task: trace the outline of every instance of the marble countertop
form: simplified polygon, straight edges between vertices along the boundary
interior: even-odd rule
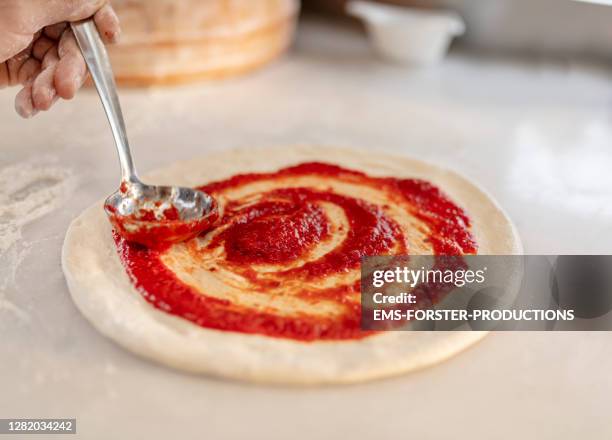
[[[498,333],[443,364],[413,374],[357,386],[300,389],[249,385],[182,374],[138,359],[102,337],[81,316],[71,302],[60,267],[60,248],[70,219],[117,187],[118,169],[111,137],[95,93],[91,90],[30,121],[20,120],[11,109],[15,89],[0,92],[0,201],[26,209],[28,224],[11,218],[10,208],[0,219],[0,317],[0,417],[77,417],[79,438],[284,438],[398,438],[398,433],[413,438],[538,439],[610,438],[609,408],[612,403],[612,335],[605,333]],[[516,224],[528,254],[611,253],[612,241],[612,66],[560,60],[485,57],[468,53],[454,53],[437,69],[413,70],[381,63],[372,55],[363,36],[353,29],[333,28],[324,22],[304,22],[294,51],[283,60],[251,76],[215,83],[163,89],[121,91],[124,111],[136,159],[142,172],[179,160],[226,148],[267,146],[311,143],[364,148],[416,156],[453,168],[479,183],[501,203]],[[25,177],[28,188],[7,190],[7,181]],[[17,170],[32,170],[31,182]],[[40,191],[47,184],[56,191]]]

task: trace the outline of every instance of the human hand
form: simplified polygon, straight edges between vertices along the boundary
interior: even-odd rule
[[[92,16],[104,41],[111,44],[118,39],[120,31],[118,18],[107,0],[0,0],[0,89],[8,86],[23,85],[22,89],[15,98],[15,109],[24,118],[32,117],[41,110],[48,110],[58,98],[72,99],[87,77],[87,68],[68,22],[84,19]]]

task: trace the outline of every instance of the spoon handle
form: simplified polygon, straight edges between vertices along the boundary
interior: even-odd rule
[[[91,18],[70,24],[92,77],[110,125],[118,153],[122,172],[122,181],[133,182],[139,182],[130,150],[124,121],[117,92],[114,76],[108,55],[95,24]]]

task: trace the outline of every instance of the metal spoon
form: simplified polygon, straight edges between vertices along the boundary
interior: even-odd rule
[[[217,203],[211,195],[194,189],[171,186],[155,186],[143,184],[139,179],[132,159],[111,65],[107,52],[93,20],[89,19],[70,24],[92,77],[110,125],[120,160],[122,177],[121,188],[105,200],[105,210],[116,231],[129,241],[134,241],[149,247],[161,247],[191,238],[211,227],[218,217]]]

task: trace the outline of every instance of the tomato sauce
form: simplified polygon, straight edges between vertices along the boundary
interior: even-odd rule
[[[216,226],[220,230],[205,246],[205,253],[217,249],[224,251],[223,267],[248,281],[252,291],[265,293],[271,289],[278,289],[289,283],[305,285],[324,281],[327,277],[341,275],[359,269],[361,258],[367,256],[411,253],[403,230],[387,213],[388,205],[378,206],[364,200],[317,187],[287,187],[264,192],[254,203],[241,200],[225,200],[223,213]],[[301,313],[283,316],[266,309],[254,310],[197,290],[182,282],[161,260],[166,248],[154,249],[128,242],[119,234],[114,235],[122,261],[134,283],[146,300],[159,309],[207,328],[307,341],[357,339],[374,334],[360,329],[361,312],[359,280],[347,284],[316,289],[308,288],[290,293],[314,305],[321,300],[337,302],[346,311],[340,316],[324,317]],[[405,207],[407,216],[416,217],[427,226],[429,242],[435,255],[460,255],[477,253],[477,245],[469,229],[471,223],[467,214],[436,187],[424,180],[371,177],[363,173],[328,164],[315,162],[302,164],[271,173],[242,174],[197,188],[223,201],[225,192],[253,183],[278,181],[290,177],[313,177],[324,183],[327,179],[375,189],[386,193],[389,203]],[[327,203],[342,209],[347,223],[342,230],[335,230],[323,207]],[[323,255],[313,259],[311,253],[318,244],[329,239],[332,234],[343,234],[344,240]],[[422,301],[435,303],[444,289],[421,286]],[[254,268],[262,265],[274,265],[275,272],[263,278]]]

